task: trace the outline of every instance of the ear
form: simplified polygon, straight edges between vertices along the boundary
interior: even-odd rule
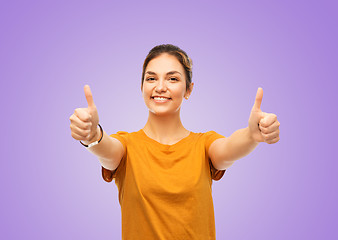
[[[184,96],[185,99],[188,99],[189,98],[191,94],[193,89],[194,83],[192,83],[194,82],[190,83],[190,87],[189,88],[186,92]]]

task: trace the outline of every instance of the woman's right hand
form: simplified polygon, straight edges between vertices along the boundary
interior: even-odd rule
[[[74,139],[81,141],[86,144],[90,143],[99,139],[100,133],[98,126],[99,120],[97,109],[94,103],[91,91],[89,86],[85,84],[84,89],[85,95],[87,100],[88,106],[87,108],[77,108],[74,112],[70,117],[71,125],[70,123],[71,134]]]

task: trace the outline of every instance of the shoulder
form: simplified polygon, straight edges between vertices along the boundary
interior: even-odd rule
[[[211,131],[201,132],[190,132],[193,134],[201,137],[208,138],[216,136],[219,136],[224,137],[224,136],[216,132],[217,131],[209,130]]]
[[[126,131],[117,131],[117,132],[110,135],[110,136],[115,137],[115,136],[124,137],[130,137],[130,136],[132,137],[137,135],[141,132],[139,131],[130,132]]]
[[[141,130],[132,132],[122,131],[117,131],[116,133],[110,134],[110,137],[116,138],[117,139],[124,144],[127,144],[128,141],[139,138],[141,136],[140,132]]]
[[[194,137],[204,142],[206,149],[208,150],[211,144],[216,140],[220,138],[225,138],[224,136],[220,134],[215,131],[208,131],[206,132],[194,132],[192,133],[196,136]]]

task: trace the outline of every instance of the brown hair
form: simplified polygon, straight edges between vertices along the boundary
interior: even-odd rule
[[[164,53],[166,53],[175,56],[177,59],[182,65],[185,71],[186,79],[186,90],[188,90],[192,81],[192,61],[188,56],[185,51],[184,51],[178,47],[171,44],[164,44],[156,46],[150,50],[144,62],[143,66],[142,77],[141,88],[142,88],[144,80],[145,72],[145,70],[149,62],[156,57]]]

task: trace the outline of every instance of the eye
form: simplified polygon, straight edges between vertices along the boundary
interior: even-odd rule
[[[150,77],[145,80],[147,81],[154,81],[155,79],[156,78]]]
[[[179,80],[175,77],[171,77],[170,80],[173,81],[177,81]]]

